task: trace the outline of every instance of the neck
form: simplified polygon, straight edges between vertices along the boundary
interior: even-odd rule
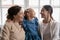
[[[51,21],[51,17],[47,17],[49,18],[45,18],[43,21],[43,23],[49,23]]]
[[[13,22],[18,23],[20,26],[22,23],[22,22],[15,19],[14,21],[13,19]]]
[[[11,22],[12,20],[11,19],[7,19],[6,22]]]
[[[15,19],[13,19],[13,22],[18,23],[19,23],[19,21]]]

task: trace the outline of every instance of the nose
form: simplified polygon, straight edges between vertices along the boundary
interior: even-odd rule
[[[39,13],[42,14],[42,12]]]
[[[42,10],[40,14],[44,14],[44,12]]]

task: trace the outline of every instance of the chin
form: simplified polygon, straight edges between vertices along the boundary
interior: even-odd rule
[[[41,16],[41,18],[46,18],[43,16]]]
[[[19,20],[22,22],[24,20]]]
[[[41,18],[44,18],[42,15]]]

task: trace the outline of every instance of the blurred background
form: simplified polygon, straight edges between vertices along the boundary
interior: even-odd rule
[[[31,7],[35,10],[36,14],[35,16],[41,21],[42,20],[41,17],[40,12],[43,5],[51,5],[53,8],[53,15],[52,15],[55,20],[59,22],[60,20],[60,0],[0,0],[0,34],[1,34],[1,29],[4,24],[6,20],[7,12],[8,8],[12,6],[13,5],[18,5],[23,7],[23,11],[24,10],[27,8]],[[1,35],[0,35],[0,36],[1,36]]]

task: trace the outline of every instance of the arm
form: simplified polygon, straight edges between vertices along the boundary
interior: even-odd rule
[[[10,34],[9,29],[7,25],[4,25],[4,27],[2,33],[2,40],[9,40],[9,36]]]
[[[60,24],[58,22],[55,27],[56,27],[55,30],[55,32],[53,40],[59,40],[59,30]]]

